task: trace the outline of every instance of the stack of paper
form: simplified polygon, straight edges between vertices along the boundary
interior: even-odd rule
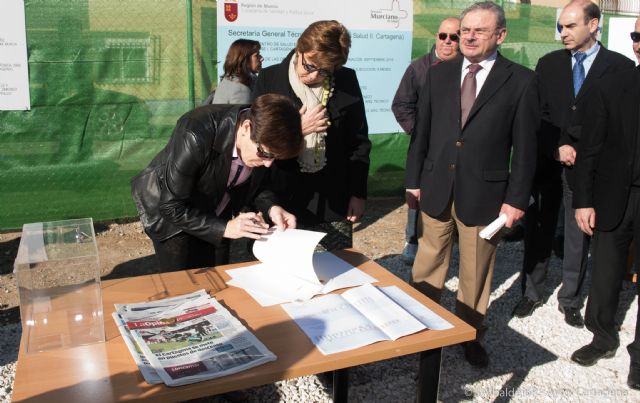
[[[237,269],[227,270],[232,279],[226,283],[246,290],[262,307],[296,301],[305,301],[318,294],[325,294],[335,290],[376,282],[377,280],[334,255],[327,252],[314,254],[315,247],[325,234],[312,231],[289,229],[285,231],[276,231],[254,243],[253,253],[262,263]]]
[[[146,381],[151,384],[164,382],[168,386],[177,386],[220,377],[238,372],[276,359],[276,357],[225,308],[203,290],[196,292],[182,296],[150,302],[133,304],[117,304],[113,317],[129,350]]]

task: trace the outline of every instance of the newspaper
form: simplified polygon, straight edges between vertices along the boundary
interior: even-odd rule
[[[178,386],[232,374],[277,359],[269,350],[216,300],[209,297],[203,289],[195,293],[169,299],[135,304],[117,304],[114,318],[127,345],[143,376],[148,383],[164,382],[167,386]]]
[[[448,322],[398,288],[386,287],[384,292],[369,284],[351,289],[341,294],[332,294],[315,298],[309,301],[285,304],[283,308],[324,355],[346,351],[384,340],[393,340],[426,329],[431,324],[440,329],[452,328]]]

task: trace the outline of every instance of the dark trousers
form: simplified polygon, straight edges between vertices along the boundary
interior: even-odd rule
[[[622,282],[627,272],[627,261],[631,243],[633,239],[640,240],[640,191],[635,190],[630,193],[629,201],[622,222],[612,231],[598,231],[594,232],[592,252],[593,256],[592,282],[587,303],[585,321],[587,329],[593,333],[593,344],[599,348],[606,350],[616,349],[619,345],[618,333],[614,318],[617,310]],[[640,315],[636,319],[635,340],[627,347],[631,358],[631,363],[640,364]],[[635,258],[636,262],[640,261],[640,248],[635,248]]]
[[[562,283],[558,295],[559,305],[566,308],[575,308],[580,309],[583,304],[583,299],[581,293],[582,286],[586,272],[590,242],[590,237],[580,230],[575,219],[575,210],[572,206],[573,194],[566,180],[566,167],[562,174],[563,196],[564,210],[565,214],[564,221],[564,253],[562,269]]]
[[[189,234],[182,232],[164,241],[153,241],[155,251],[158,262],[159,271],[164,272],[195,268],[212,267],[229,263],[230,241],[224,237],[220,245],[216,246]]]
[[[543,297],[544,283],[552,251],[562,197],[562,185],[559,174],[556,178],[552,175],[545,180],[535,184],[532,192],[533,202],[526,211],[525,220],[524,251],[522,274],[522,294],[532,301],[540,301]]]
[[[420,214],[419,210],[409,208],[407,216],[407,222],[405,230],[405,237],[406,243],[418,245],[418,218]]]

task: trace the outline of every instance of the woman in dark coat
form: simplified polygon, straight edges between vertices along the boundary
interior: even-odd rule
[[[277,95],[266,95],[256,99],[252,105],[207,105],[194,109],[181,117],[166,147],[157,155],[146,169],[132,180],[132,195],[146,233],[152,239],[161,270],[165,271],[199,267],[206,267],[227,263],[229,240],[243,237],[258,239],[268,231],[267,219],[281,229],[296,227],[296,218],[278,205],[265,177],[266,170],[277,159],[288,159],[298,155],[302,141],[300,114],[288,98]],[[251,207],[252,212],[241,213]]]
[[[304,145],[301,154],[295,159],[277,161],[272,168],[273,188],[282,202],[284,208],[296,215],[299,227],[329,232],[322,243],[329,250],[351,247],[352,240],[351,231],[352,223],[359,219],[363,213],[367,191],[370,143],[363,99],[355,71],[343,66],[347,61],[351,40],[348,30],[337,21],[317,21],[309,26],[300,36],[295,49],[279,64],[263,69],[259,76],[253,93],[254,97],[269,93],[281,94],[291,98],[297,106],[301,108]]]

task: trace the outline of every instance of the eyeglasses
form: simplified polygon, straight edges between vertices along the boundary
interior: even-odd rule
[[[306,72],[311,73],[315,72],[317,71],[321,76],[326,77],[333,75],[331,74],[333,73],[328,70],[319,68],[314,65],[306,63],[304,56],[304,53],[301,53],[301,63]]]
[[[496,29],[494,30],[482,28],[476,29],[467,28],[463,28],[457,32],[460,37],[468,37],[472,35],[480,39],[487,39],[491,37],[494,33],[499,35],[504,29]]]
[[[631,32],[630,34],[631,40],[635,43],[640,42],[640,32]]]
[[[447,38],[448,37],[454,42],[458,42],[459,40],[459,35],[456,33],[447,33],[441,32],[437,34],[438,39],[442,41],[445,41]]]
[[[276,157],[273,153],[265,151],[261,146],[259,142],[256,142],[257,150],[257,156],[262,159],[268,160],[272,160]]]

